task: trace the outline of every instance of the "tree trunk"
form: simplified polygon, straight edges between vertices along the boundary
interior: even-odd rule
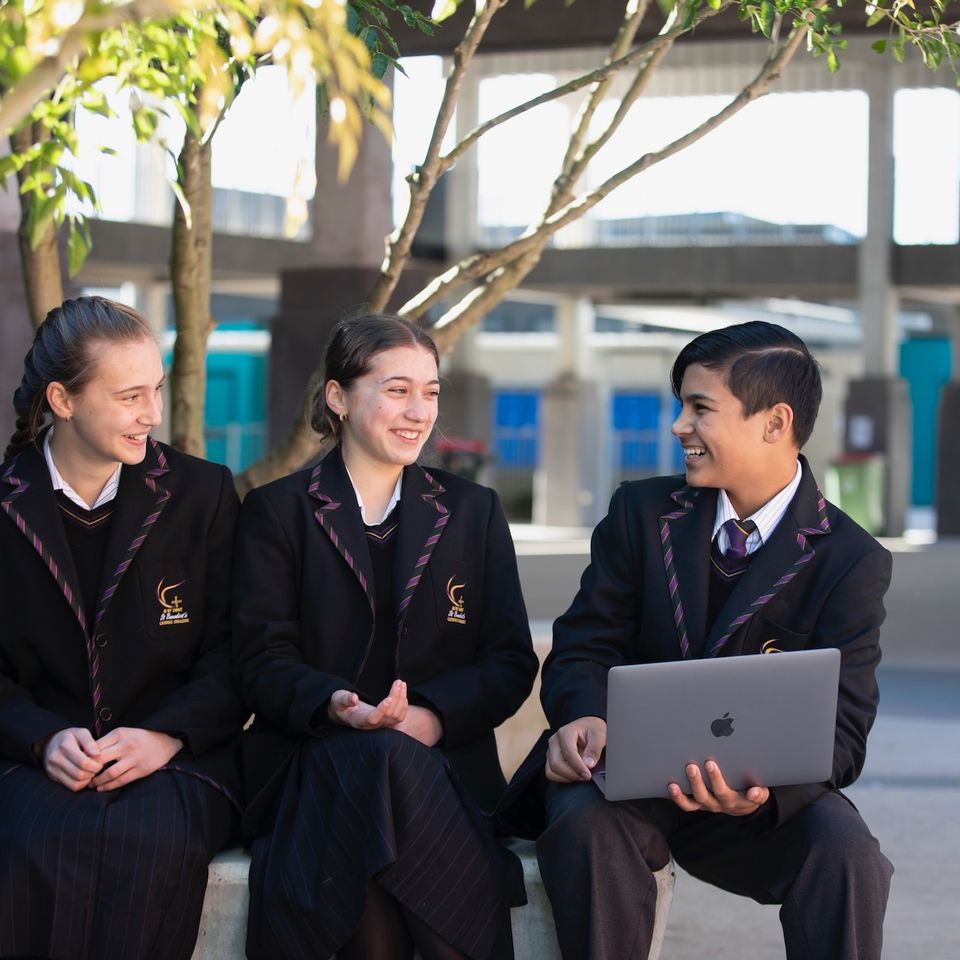
[[[296,417],[285,440],[258,461],[252,464],[235,478],[237,490],[241,497],[254,488],[298,470],[325,450],[323,442],[311,425],[313,400],[323,383],[323,371],[321,366],[313,371]]]
[[[212,210],[211,137],[202,143],[188,130],[179,158],[179,183],[189,206],[188,215],[178,203],[175,212],[172,235],[171,272],[176,331],[171,378],[171,435],[173,446],[199,457],[205,456],[204,417],[206,375],[206,343],[213,326],[210,308],[212,273]]]
[[[36,247],[31,245],[29,224],[31,211],[35,201],[32,193],[21,193],[19,197],[21,211],[18,232],[21,269],[32,326],[37,328],[50,310],[63,302],[63,286],[58,244],[58,229],[52,221],[43,232]],[[15,154],[25,152],[40,138],[46,139],[48,134],[40,124],[28,125],[10,136],[12,150]],[[30,173],[32,165],[28,164],[18,172],[17,177],[19,186]]]

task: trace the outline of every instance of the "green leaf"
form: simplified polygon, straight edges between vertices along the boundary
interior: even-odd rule
[[[386,72],[390,64],[390,59],[382,53],[377,53],[372,56],[370,68],[372,74],[378,79],[382,79]]]
[[[769,0],[762,0],[759,11],[758,24],[760,30],[765,37],[770,38],[776,14],[775,5]]]
[[[884,39],[880,39],[871,44],[871,49],[872,49],[879,54],[885,53],[887,41]]]
[[[28,232],[31,248],[36,249],[40,242],[47,228],[54,223],[56,211],[63,201],[63,194],[55,190],[50,195],[41,197],[31,202],[28,217]]]
[[[878,8],[869,16],[866,22],[866,26],[869,28],[874,26],[886,18],[886,12],[883,10]]]
[[[6,156],[0,156],[0,182],[6,189],[6,178],[17,172],[23,165],[16,156],[7,154]]]
[[[838,55],[835,49],[830,49],[827,55],[827,64],[829,72],[834,73],[838,71],[840,66],[840,63]]]
[[[89,235],[71,221],[67,243],[67,256],[68,272],[71,277],[75,276],[82,267],[92,248]]]

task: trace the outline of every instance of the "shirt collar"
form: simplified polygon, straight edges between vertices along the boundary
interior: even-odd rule
[[[746,544],[747,554],[752,553],[768,540],[783,517],[800,484],[802,476],[802,469],[798,459],[793,478],[790,483],[749,517],[740,518],[734,508],[725,489],[719,491],[715,521],[713,529],[713,537],[717,539],[719,549],[724,553],[729,545],[728,537],[722,526],[728,519],[749,519],[756,524],[757,529],[749,535]]]
[[[50,448],[50,442],[53,432],[52,425],[45,433],[43,447],[44,455],[54,491],[62,491],[64,495],[76,505],[85,510],[93,510],[113,500],[117,495],[120,473],[122,465],[118,463],[113,473],[92,505],[86,503],[67,482],[63,479],[54,462]]]
[[[347,473],[354,491],[360,511],[362,520],[366,526],[376,526],[384,521],[396,505],[400,501],[403,472],[399,475],[391,497],[382,515],[379,519],[368,519],[359,491],[345,463],[344,467]]]

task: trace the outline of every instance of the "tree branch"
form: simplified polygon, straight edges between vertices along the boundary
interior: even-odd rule
[[[441,159],[443,171],[450,169],[468,149],[490,130],[536,107],[561,98],[608,77],[650,55],[666,43],[672,42],[679,36],[720,12],[708,7],[698,13],[694,23],[688,28],[676,27],[641,44],[624,56],[509,109],[477,126]]]
[[[566,188],[567,176],[589,132],[590,125],[596,112],[603,100],[613,81],[613,76],[609,73],[594,85],[586,102],[581,109],[561,165],[561,172],[554,185],[551,205],[560,202],[559,198]],[[622,59],[629,50],[650,4],[650,0],[628,0],[621,25],[612,43],[605,63],[608,64]]]
[[[658,150],[646,154],[615,174],[594,190],[581,196],[547,217],[517,240],[496,251],[471,255],[441,275],[420,293],[402,306],[399,313],[412,318],[418,318],[432,305],[446,296],[454,289],[500,268],[527,253],[545,245],[549,237],[568,224],[576,221],[618,187],[655,164],[692,145],[725,122],[765,92],[793,57],[807,35],[806,24],[794,28],[787,40],[772,52],[752,81],[721,110],[690,131]],[[458,305],[442,317],[433,329],[437,330],[458,319]]]
[[[630,110],[643,94],[661,62],[671,50],[676,38],[674,37],[667,42],[660,45],[640,66],[628,90],[621,100],[613,117],[603,132],[589,143],[582,147],[577,155],[573,157],[557,181],[554,192],[557,200],[567,203],[572,199],[571,191],[585,171],[593,158],[609,141],[625,120]],[[707,7],[711,13],[719,12],[720,7],[716,12]]]
[[[579,89],[598,78],[602,80],[611,76],[613,72],[640,59],[641,66],[624,99],[611,122],[602,134],[579,152],[575,159],[571,147],[567,149],[564,166],[554,184],[544,220],[564,209],[573,201],[570,192],[592,158],[607,142],[622,123],[634,102],[641,96],[656,69],[680,36],[692,30],[704,20],[718,13],[729,4],[723,4],[718,10],[705,6],[687,26],[667,23],[661,33],[624,56],[614,57],[621,42],[629,43],[639,24],[628,15],[611,49],[611,59],[602,67],[523,104],[478,127],[463,142],[476,139],[493,126],[535,106]],[[459,286],[482,276],[513,257],[501,259],[498,252],[472,254],[441,274],[400,308],[401,313],[412,318],[420,318],[430,308]],[[582,112],[571,141],[582,143],[581,130],[585,133],[608,85],[599,85],[591,97],[592,107]],[[625,34],[626,27],[632,28],[633,34]]]
[[[384,309],[410,256],[413,242],[422,221],[428,200],[439,177],[445,170],[440,157],[441,147],[454,113],[466,73],[493,17],[507,0],[487,0],[483,8],[475,14],[462,40],[454,50],[453,67],[446,83],[444,94],[424,160],[415,173],[408,178],[411,199],[402,225],[388,238],[386,255],[379,275],[368,298],[369,308],[375,312]]]

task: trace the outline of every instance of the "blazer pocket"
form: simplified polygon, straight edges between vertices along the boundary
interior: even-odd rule
[[[178,644],[186,640],[193,640],[201,632],[203,620],[203,566],[199,557],[187,557],[169,561],[159,560],[142,565],[138,570],[146,631],[148,636],[153,639]]]
[[[754,652],[765,653],[787,652],[807,649],[810,644],[810,632],[800,632],[790,629],[762,616],[757,616],[754,640],[758,649]]]

